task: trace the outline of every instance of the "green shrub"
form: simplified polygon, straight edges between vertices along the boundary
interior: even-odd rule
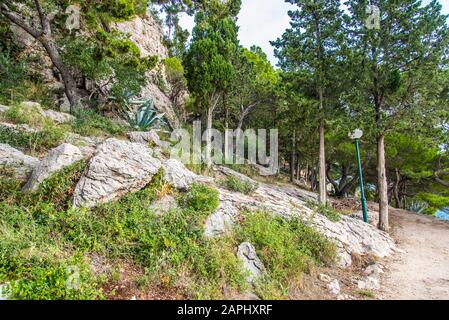
[[[297,280],[303,272],[308,272],[311,266],[316,265],[322,266],[334,263],[336,255],[335,245],[330,242],[311,227],[304,224],[300,218],[293,218],[288,220],[268,213],[259,212],[257,213],[245,215],[238,236],[241,241],[248,241],[254,245],[259,257],[267,269],[268,277],[259,283],[259,293],[262,298],[278,298],[287,295],[288,286],[291,281]]]
[[[341,216],[340,212],[335,209],[332,207],[327,205],[319,204],[317,208],[317,211],[321,214],[328,218],[331,221],[336,222],[340,221],[341,217],[339,216]]]
[[[59,171],[52,174],[40,184],[36,193],[32,195],[35,199],[34,202],[52,203],[58,210],[66,210],[70,205],[71,199],[76,185],[87,166],[86,160],[81,160],[69,166],[65,167]]]
[[[227,189],[245,194],[249,194],[256,190],[258,188],[258,184],[245,180],[241,180],[236,177],[232,176],[228,176],[220,183]]]
[[[41,152],[57,146],[61,143],[65,136],[66,132],[64,128],[47,123],[46,123],[41,131],[30,132],[20,129],[15,129],[8,127],[0,126],[0,143],[5,143],[10,145],[15,148],[24,149],[31,152]]]
[[[2,213],[0,221],[0,283],[8,283],[9,287],[8,294],[12,299],[92,299],[101,297],[101,292],[98,287],[94,276],[80,255],[71,254],[62,248],[58,236],[48,224],[28,208],[4,204],[0,204],[0,209]],[[79,270],[79,288],[65,286],[71,274],[68,269],[69,265]],[[45,214],[55,214],[55,210],[48,205]]]
[[[75,114],[75,119],[72,123],[72,128],[73,132],[77,133],[84,136],[100,136],[109,134],[114,135],[123,135],[126,131],[125,127],[103,116],[91,109],[79,109]]]
[[[33,107],[24,107],[20,104],[16,104],[9,107],[10,108],[1,115],[6,119],[17,124],[27,124],[33,127],[41,127],[45,125],[43,124],[51,125],[52,121],[48,119],[41,115],[39,111],[39,107],[31,106]]]
[[[217,190],[202,184],[195,183],[191,187],[187,193],[181,196],[181,203],[186,207],[197,212],[208,214],[214,212],[218,208],[219,204],[219,194]]]
[[[433,215],[440,209],[449,206],[449,197],[431,193],[419,193],[416,197],[415,195],[415,200],[423,201],[424,202],[428,204],[428,208],[424,210],[424,213],[429,215]]]

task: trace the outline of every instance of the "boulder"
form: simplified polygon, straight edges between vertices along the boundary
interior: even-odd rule
[[[222,202],[219,207],[217,211],[207,218],[205,225],[205,237],[208,238],[222,235],[226,234],[231,230],[235,223],[235,218],[238,213],[237,209],[229,202]]]
[[[266,269],[263,264],[257,256],[256,251],[253,245],[248,242],[244,242],[238,246],[237,257],[242,261],[244,269],[249,273],[246,280],[250,283],[253,283],[264,274]]]
[[[53,173],[82,159],[83,159],[83,155],[80,149],[77,147],[67,143],[65,143],[49,151],[47,156],[33,169],[32,173],[27,182],[23,188],[23,191],[35,191],[41,183]]]
[[[55,111],[50,109],[46,110],[42,110],[41,115],[50,119],[54,121],[55,123],[60,124],[64,123],[69,122],[75,119],[75,117],[67,113]]]
[[[162,198],[158,200],[157,200],[151,204],[150,209],[155,212],[156,215],[162,215],[172,210],[175,210],[179,208],[179,206],[176,200],[173,196],[167,195]]]
[[[322,274],[319,274],[319,280],[324,282],[329,283],[332,281],[331,277],[328,275],[324,274],[320,273]]]
[[[25,179],[35,166],[39,165],[39,159],[26,155],[23,152],[12,147],[7,144],[0,143],[0,166],[6,166],[12,169],[15,177],[19,179]]]
[[[364,270],[364,274],[368,276],[370,276],[378,278],[383,272],[383,270],[378,266],[380,265],[375,264],[371,264]]]
[[[76,207],[90,207],[119,198],[127,193],[139,190],[149,183],[152,177],[157,173],[161,166],[161,162],[152,156],[152,150],[146,146],[138,143],[133,143],[112,138],[107,140],[99,146],[89,163],[87,172],[82,176],[75,189],[73,199],[73,205]]]
[[[181,190],[185,190],[189,188],[197,179],[197,175],[186,168],[183,163],[178,160],[174,159],[169,159],[164,161],[162,165],[164,172],[164,180],[176,188]]]
[[[9,108],[9,106],[7,106],[0,104],[0,113],[2,113],[8,110]]]
[[[380,286],[379,279],[372,277],[368,277],[364,280],[362,280],[358,281],[358,288],[361,290],[379,290],[380,288]]]
[[[339,295],[341,290],[340,287],[339,283],[337,279],[335,279],[331,281],[327,286],[329,290],[333,295],[337,296]]]
[[[149,131],[138,131],[130,132],[127,134],[130,141],[133,142],[140,143],[148,145],[148,144],[163,148],[166,148],[170,146],[170,143],[161,140],[156,130],[151,130]]]

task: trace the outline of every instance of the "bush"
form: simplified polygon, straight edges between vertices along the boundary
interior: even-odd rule
[[[195,183],[191,187],[189,191],[185,194],[181,196],[181,201],[184,206],[192,210],[206,214],[209,214],[213,212],[218,208],[219,204],[219,194],[217,190],[209,187],[203,184],[199,184]]]
[[[260,212],[246,215],[245,216],[238,235],[240,241],[248,241],[254,245],[259,257],[267,269],[268,277],[260,282],[258,291],[263,299],[278,298],[287,295],[288,288],[291,281],[297,280],[303,272],[308,272],[311,266],[316,265],[322,266],[334,263],[336,256],[336,250],[335,245],[330,242],[311,227],[306,225],[298,218],[293,218],[289,220],[266,213]]]
[[[327,205],[319,204],[316,207],[316,211],[321,214],[328,218],[330,221],[335,222],[336,222],[340,221],[341,217],[340,218],[341,213],[332,207]]]
[[[424,210],[424,213],[429,215],[433,215],[440,209],[449,206],[449,197],[431,193],[421,193],[416,196],[415,195],[415,200],[423,201],[424,202],[428,204],[428,208]]]
[[[85,136],[101,136],[109,134],[114,135],[123,135],[126,131],[125,127],[103,116],[91,109],[79,109],[75,114],[75,119],[72,123],[72,130],[76,133]]]
[[[5,143],[10,145],[15,148],[24,149],[31,152],[41,152],[57,146],[61,143],[65,136],[66,132],[64,128],[55,126],[48,123],[46,123],[42,130],[31,132],[20,129],[15,129],[8,127],[0,126],[0,143]]]
[[[245,194],[249,194],[256,190],[258,187],[258,185],[249,181],[245,180],[241,180],[236,177],[232,176],[228,176],[220,183],[227,189]]]
[[[41,107],[36,107],[34,106],[26,108],[19,104],[9,106],[9,109],[2,114],[3,117],[11,122],[19,124],[27,124],[33,127],[41,127],[45,125],[43,124],[51,125],[52,121],[46,118],[40,114],[39,109]]]
[[[98,284],[82,256],[63,251],[59,239],[50,226],[35,216],[33,211],[23,207],[0,204],[1,217],[0,224],[0,283],[8,283],[8,295],[13,299],[93,299],[101,297],[101,292],[98,288]],[[71,275],[69,268],[70,265],[74,271],[79,271],[78,288],[65,286]],[[54,210],[48,206],[46,214],[54,214]]]

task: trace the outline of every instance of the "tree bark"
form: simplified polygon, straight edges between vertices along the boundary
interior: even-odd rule
[[[295,178],[295,166],[296,142],[296,132],[294,129],[293,134],[292,141],[292,145],[290,167],[290,181],[293,182],[294,182]]]
[[[399,190],[401,181],[399,172],[398,168],[395,168],[395,172],[396,178],[393,189],[393,194],[395,199],[395,203],[397,208],[401,208],[401,202],[399,194]]]
[[[386,172],[385,154],[384,135],[380,135],[377,139],[377,171],[379,203],[379,220],[378,227],[380,230],[387,231],[389,230],[388,213],[388,190]]]
[[[80,96],[78,92],[75,79],[67,66],[63,63],[55,42],[52,36],[50,21],[42,8],[39,0],[35,0],[34,3],[39,16],[40,26],[41,24],[41,30],[37,30],[27,23],[25,19],[19,14],[12,12],[6,4],[0,4],[0,13],[2,14],[10,21],[21,28],[42,44],[54,66],[57,68],[61,75],[64,85],[66,95],[70,103],[72,113],[72,108],[78,104],[80,100]]]
[[[320,137],[319,154],[319,201],[322,205],[327,203],[326,177],[326,173],[325,150],[325,136],[324,120],[321,120],[320,125],[319,133]]]

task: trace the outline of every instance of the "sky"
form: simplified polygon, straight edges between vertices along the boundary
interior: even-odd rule
[[[276,65],[277,60],[274,56],[273,49],[269,42],[280,37],[289,26],[289,18],[287,12],[296,7],[281,0],[242,0],[242,7],[238,17],[239,33],[240,44],[248,48],[254,45],[261,47],[266,54],[273,65]],[[194,25],[194,18],[186,15],[181,16],[181,25],[191,31]],[[443,14],[449,14],[449,0],[438,0],[443,6]],[[424,0],[422,4],[427,4],[431,0]]]

